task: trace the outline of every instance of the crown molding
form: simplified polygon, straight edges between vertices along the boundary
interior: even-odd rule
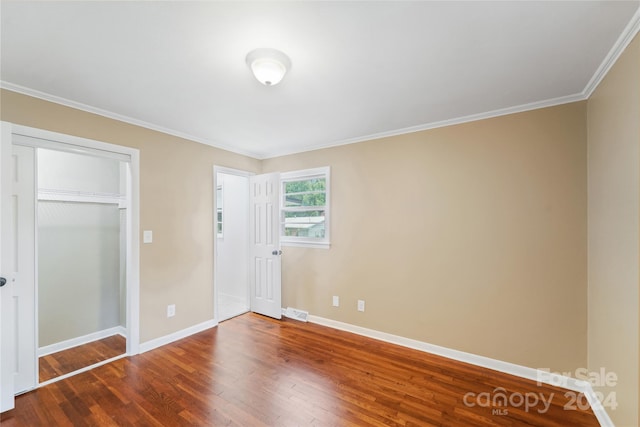
[[[582,93],[585,99],[589,98],[627,47],[638,33],[640,29],[640,7],[639,7],[619,37],[590,80],[585,87]]]
[[[317,150],[379,139],[391,137],[455,125],[487,119],[512,114],[565,104],[584,100],[586,99],[582,93],[571,95],[504,108],[440,121],[383,132],[358,137],[335,141],[324,144],[316,144],[307,146],[294,150],[277,152],[264,157],[263,159],[267,159]]]
[[[216,142],[189,134],[130,117],[99,108],[33,89],[15,84],[0,79],[0,88],[50,102],[79,110],[137,126],[195,142],[256,159],[261,159],[260,155],[254,152],[239,149],[236,147]]]
[[[285,150],[262,154],[239,149],[225,144],[217,143],[185,133],[84,104],[74,101],[4,81],[0,81],[0,88],[76,109],[145,128],[203,144],[260,160],[345,145],[396,136],[486,119],[584,100],[587,98],[581,93],[575,94],[491,111],[414,126],[352,138],[325,143],[309,145],[291,150]]]

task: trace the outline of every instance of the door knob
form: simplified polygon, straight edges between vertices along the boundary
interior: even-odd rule
[[[282,253],[282,251],[280,250],[274,250],[273,252],[272,250],[272,255],[281,255]]]
[[[0,277],[0,287],[4,286],[6,283],[6,279],[4,277]]]

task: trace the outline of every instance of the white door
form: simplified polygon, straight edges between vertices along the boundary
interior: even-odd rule
[[[12,290],[10,294],[13,300],[15,344],[14,387],[15,394],[21,393],[34,388],[37,383],[37,364],[35,314],[35,195],[35,149],[31,147],[20,146],[14,145],[12,150],[13,158],[12,163],[13,169],[11,173],[12,183],[12,224],[14,247],[14,265]]]
[[[14,146],[9,150],[4,149],[7,144],[3,141],[3,159],[6,152],[11,152],[9,165],[3,162],[2,184],[2,270],[7,283],[2,289],[2,360],[0,369],[2,373],[2,392],[3,410],[13,406],[13,398],[7,396],[10,389],[13,394],[18,394],[34,388],[37,384],[37,373],[35,313],[35,151],[32,147]],[[9,171],[8,178],[3,172]]]
[[[282,310],[281,299],[281,253],[279,239],[280,235],[279,226],[279,173],[250,176],[250,211],[249,250],[250,260],[249,264],[250,278],[251,311],[271,317],[280,319]]]
[[[14,408],[14,401],[13,368],[15,361],[13,319],[14,320],[12,291],[13,281],[13,233],[10,232],[12,219],[12,202],[11,163],[12,159],[11,148],[11,129],[9,124],[2,122],[0,141],[0,278],[0,283],[5,283],[0,288],[0,413]]]

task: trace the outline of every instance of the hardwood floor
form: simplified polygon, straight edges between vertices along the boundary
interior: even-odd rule
[[[48,380],[123,354],[126,352],[126,339],[120,335],[114,335],[109,337],[62,351],[45,356],[39,357],[39,382],[42,383]]]
[[[17,397],[15,409],[1,415],[2,426],[151,426],[211,425],[260,426],[361,426],[365,425],[478,426],[599,426],[591,410],[563,410],[568,401],[564,390],[440,357],[316,325],[289,320],[278,321],[249,313],[222,323],[217,327],[132,358],[125,358]],[[507,406],[480,406],[488,400],[474,398],[483,393],[493,397],[503,391],[512,403]],[[518,396],[542,396],[552,402],[545,413],[543,403],[527,409]]]

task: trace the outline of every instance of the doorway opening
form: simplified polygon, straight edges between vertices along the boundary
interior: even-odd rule
[[[215,244],[214,267],[215,276],[214,281],[215,317],[220,322],[250,311],[250,301],[248,267],[249,255],[249,177],[253,174],[249,172],[214,166],[214,210],[215,214],[214,223]]]
[[[281,295],[281,255],[279,226],[280,222],[279,207],[279,173],[256,175],[248,172],[214,166],[214,255],[214,296],[215,318],[219,322],[250,311],[275,318],[280,319],[282,314]]]
[[[46,383],[55,378],[122,355],[126,354],[126,224],[127,214],[126,191],[126,162],[115,159],[35,147],[35,157],[37,181],[36,216],[36,292],[38,326],[38,383]]]

